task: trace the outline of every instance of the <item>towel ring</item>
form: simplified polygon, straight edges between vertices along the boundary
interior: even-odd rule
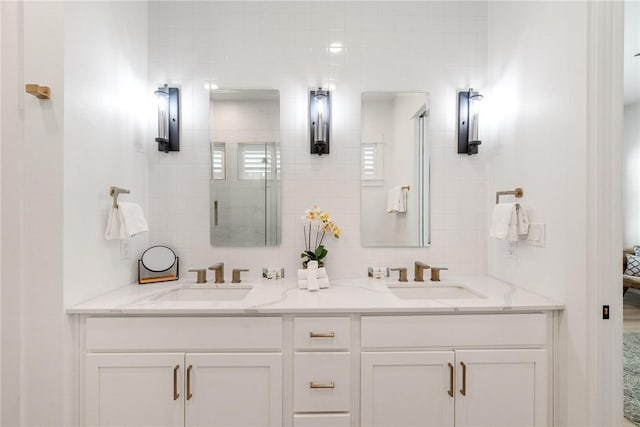
[[[523,188],[519,187],[511,191],[500,191],[496,192],[496,204],[499,204],[500,200],[500,196],[507,195],[512,195],[517,198],[522,198],[523,196]]]

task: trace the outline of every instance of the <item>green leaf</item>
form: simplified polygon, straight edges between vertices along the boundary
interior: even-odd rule
[[[301,253],[301,258],[307,257],[310,260],[316,260],[316,255],[314,252],[310,251],[305,251]]]
[[[318,246],[318,247],[315,252],[315,258],[316,260],[320,260],[324,258],[328,253],[328,252],[323,245]]]

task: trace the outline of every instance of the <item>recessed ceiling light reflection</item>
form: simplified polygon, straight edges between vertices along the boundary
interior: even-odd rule
[[[329,52],[334,54],[341,53],[344,49],[344,47],[342,43],[336,43],[331,43],[329,46]]]

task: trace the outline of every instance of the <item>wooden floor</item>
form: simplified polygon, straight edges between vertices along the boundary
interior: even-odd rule
[[[640,332],[640,294],[631,290],[626,293],[623,302],[623,323],[625,332]],[[636,425],[624,419],[623,427],[633,427]]]

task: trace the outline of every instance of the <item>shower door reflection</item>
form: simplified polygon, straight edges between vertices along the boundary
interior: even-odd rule
[[[210,198],[211,244],[217,247],[244,247],[277,246],[280,242],[280,151],[278,142],[279,136],[279,97],[277,91],[213,91],[211,97],[211,153]]]

